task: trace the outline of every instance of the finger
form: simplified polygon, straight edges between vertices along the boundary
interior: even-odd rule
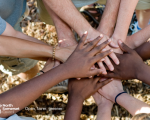
[[[94,48],[97,44],[103,37],[103,35],[101,33],[100,36],[99,36],[94,40],[88,43],[86,48],[84,49],[87,51],[89,51]]]
[[[95,55],[103,50],[111,41],[111,39],[108,39],[108,40],[104,42],[98,46],[97,46],[88,54]]]
[[[119,48],[118,44],[117,46],[113,41],[109,44],[110,47],[115,48]]]
[[[89,78],[91,76],[99,75],[97,74],[102,74],[103,71],[100,69],[93,69],[95,70],[90,70],[89,74]]]
[[[87,38],[88,33],[87,32],[86,30],[80,40],[79,45],[78,43],[78,48],[82,49]]]
[[[113,60],[116,65],[120,65],[118,64],[120,63],[118,58],[117,57],[115,53],[112,53],[109,55],[112,60]]]
[[[53,68],[58,66],[59,64],[60,66],[60,61],[56,60],[54,63],[54,64]]]
[[[120,40],[118,42],[120,48],[123,52],[132,53],[133,51],[135,51],[130,48]]]
[[[97,90],[101,88],[106,85],[112,81],[113,80],[109,79],[104,81],[103,82],[97,83]]]
[[[111,62],[109,58],[107,57],[106,56],[104,63],[105,61],[105,63],[111,72],[112,71],[114,70],[114,67]]]
[[[117,74],[116,76],[115,73],[109,72],[107,74],[103,75],[101,75],[102,77],[111,78],[117,78]]]
[[[77,80],[81,80],[81,78],[77,78]]]
[[[101,59],[99,63],[98,61],[99,68],[103,71],[102,74],[107,74],[106,70],[102,62],[101,63]]]

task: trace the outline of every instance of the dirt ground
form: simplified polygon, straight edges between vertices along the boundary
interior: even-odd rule
[[[67,93],[63,94],[57,94],[45,93],[42,95],[34,102],[26,108],[19,112],[18,115],[23,116],[29,116],[34,118],[38,120],[63,120],[67,104],[68,99],[68,95]],[[38,9],[36,7],[36,3],[31,3],[35,0],[31,0],[27,3],[30,9],[30,14],[27,18],[22,21],[21,25],[24,33],[28,35],[36,38],[45,42],[50,45],[52,44],[52,45],[57,43],[57,36],[56,31],[54,26],[48,25],[40,21],[37,14],[38,13]],[[123,81],[124,90],[134,97],[150,105],[150,86],[147,85],[138,80],[134,79],[135,80],[131,80]],[[83,109],[82,112],[81,116],[81,120],[94,120],[96,119],[97,107],[92,97],[90,97],[90,98],[84,101]],[[0,93],[2,93],[17,85],[21,84],[24,81],[22,80],[16,76],[11,77],[1,72],[0,75]],[[130,120],[131,116],[125,109],[118,105],[114,104],[114,106],[112,110],[112,120]],[[39,68],[42,69],[45,63],[46,62],[39,61]],[[37,107],[43,109],[45,108],[45,110],[41,110],[27,109],[28,108],[35,108]],[[145,63],[150,65],[150,61],[145,61],[147,62]],[[57,110],[52,110],[52,108],[57,108]]]

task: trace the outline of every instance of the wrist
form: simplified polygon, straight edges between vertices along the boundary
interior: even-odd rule
[[[115,103],[115,99],[118,94],[124,92],[124,90],[118,90],[111,96],[111,100],[114,104]],[[122,95],[117,96],[120,97]]]
[[[84,102],[84,98],[83,97],[78,94],[80,93],[76,94],[70,91],[69,92],[69,98],[68,96],[69,101],[80,103],[83,103]]]
[[[106,99],[104,102],[98,105],[98,109],[100,109],[105,108],[106,110],[111,109],[112,109],[114,103],[111,101]]]

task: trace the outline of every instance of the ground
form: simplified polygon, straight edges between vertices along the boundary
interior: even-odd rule
[[[42,95],[35,101],[30,105],[18,113],[18,115],[23,116],[29,116],[34,118],[38,120],[63,120],[65,112],[68,99],[68,94],[57,94],[45,93]],[[45,42],[50,45],[52,44],[52,45],[57,43],[57,36],[56,32],[55,27],[41,22],[40,21],[37,14],[38,13],[38,9],[36,7],[36,1],[33,5],[32,2],[35,0],[31,0],[27,3],[30,8],[30,14],[27,18],[22,21],[21,25],[24,33],[28,35],[39,39]],[[135,80],[131,80],[123,81],[124,90],[134,97],[150,105],[150,86],[147,85],[138,80],[133,79]],[[95,120],[96,117],[97,107],[92,97],[90,97],[90,98],[84,101],[83,109],[82,112],[81,116],[81,120]],[[23,81],[19,78],[16,76],[11,77],[3,73],[0,73],[0,93],[2,93],[17,85],[21,84]],[[125,109],[118,105],[114,104],[114,106],[112,110],[112,120],[130,120],[131,116]],[[39,68],[42,69],[45,63],[46,62],[39,61]],[[150,64],[150,62],[146,60],[146,64]],[[54,108],[58,108],[55,111]],[[31,108],[35,108],[36,109],[29,109]]]

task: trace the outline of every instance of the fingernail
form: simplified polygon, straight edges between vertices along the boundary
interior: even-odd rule
[[[77,78],[79,80],[82,78]]]
[[[109,79],[112,80],[113,80],[113,78]]]
[[[106,75],[108,73],[106,72],[102,72],[102,74]]]
[[[106,49],[103,49],[102,52],[106,51]]]
[[[110,51],[113,52],[112,48]]]
[[[109,39],[108,38],[108,42],[111,42],[113,40]]]
[[[119,40],[119,44],[122,44],[122,42],[123,41]]]
[[[99,76],[99,75],[100,74],[96,75]]]
[[[110,68],[111,71],[115,70],[113,69],[115,68]]]
[[[92,76],[88,77],[91,78],[92,78]]]
[[[63,40],[59,40],[59,43],[63,42],[61,41]]]
[[[101,58],[101,61],[105,61],[104,57],[102,60]]]
[[[100,34],[101,39],[103,36],[103,34]]]
[[[120,63],[118,60],[116,64],[119,65]]]
[[[87,31],[85,31],[84,34],[87,34]]]

